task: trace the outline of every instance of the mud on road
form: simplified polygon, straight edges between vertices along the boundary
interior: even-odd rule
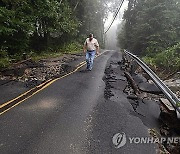
[[[47,59],[43,59],[36,62],[31,59],[28,59],[17,63],[12,65],[10,68],[6,69],[0,71],[0,92],[1,90],[0,99],[0,104],[1,104],[14,98],[32,88],[33,88],[50,79],[53,79],[61,76],[71,71],[75,68],[77,64],[84,60],[84,56],[81,54],[68,54],[70,55],[65,55],[60,57]]]

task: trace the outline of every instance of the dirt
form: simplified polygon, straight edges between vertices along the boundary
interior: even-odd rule
[[[180,125],[179,120],[177,117],[176,112],[173,112],[167,111],[159,101],[160,98],[164,98],[166,97],[162,94],[154,93],[150,91],[145,91],[141,89],[140,88],[141,93],[139,96],[136,96],[131,85],[128,85],[124,91],[129,97],[128,98],[136,114],[137,112],[138,116],[149,129],[150,130],[149,134],[155,138],[166,137],[164,138],[171,137],[179,137],[180,133]],[[180,96],[180,72],[177,72],[170,76],[170,78],[165,80],[164,82],[179,98]],[[163,143],[158,145],[159,149],[158,148],[158,153],[169,154],[179,154],[180,152],[180,143],[174,144],[176,143],[169,143],[165,142]],[[139,67],[135,67],[133,71],[135,72],[130,72],[132,75],[137,74],[136,77],[139,77],[134,79],[138,85],[140,83],[146,84],[145,83],[147,84],[150,80],[149,76],[144,73]],[[158,111],[156,116],[158,121],[158,125],[154,126],[146,120],[152,121],[155,114],[153,113],[151,118],[149,114],[147,114],[150,110],[155,111],[154,108]],[[126,70],[131,70],[128,68],[128,63],[123,63],[125,64],[120,67]],[[156,109],[153,105],[152,107],[152,103],[156,104]],[[144,95],[145,96],[141,97],[141,94]],[[149,107],[149,110],[147,110],[147,107]]]
[[[172,78],[164,80],[164,82],[177,96],[178,97],[180,98],[180,72],[178,72],[172,76],[170,77]]]
[[[69,72],[74,69],[75,66],[72,66],[68,64],[79,59],[83,55],[65,55],[57,58],[43,59],[36,62],[31,59],[28,59],[24,61],[14,64],[9,68],[7,69],[1,70],[0,75],[0,80],[3,81],[17,81],[24,82],[26,87],[33,87],[38,85],[47,80],[58,77]],[[2,82],[3,84],[6,82]]]

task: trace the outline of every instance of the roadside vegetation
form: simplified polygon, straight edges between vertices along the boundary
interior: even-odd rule
[[[123,23],[119,27],[119,31],[118,36],[119,46],[132,52],[142,57],[144,61],[154,68],[156,70],[157,68],[163,71],[168,72],[179,71],[180,69],[180,10],[180,4],[179,0],[130,0],[129,2],[128,9],[125,11]]]
[[[108,12],[116,12],[120,0],[95,0],[91,1],[83,0],[38,0],[34,1],[30,0],[0,0],[0,69],[7,67],[13,63],[23,59],[23,54],[25,53],[27,57],[30,57],[35,60],[59,56],[63,54],[75,53],[82,52],[82,47],[84,40],[89,33],[93,32],[102,47],[104,46],[104,41],[103,37],[104,29],[104,24],[107,18]],[[118,38],[119,46],[141,56],[149,64],[154,68],[161,68],[167,71],[179,71],[180,52],[179,48],[180,40],[180,4],[179,0],[129,0],[128,7],[124,14],[124,20],[119,27]]]
[[[158,67],[162,69],[167,73],[168,72],[175,72],[180,70],[180,43],[177,43],[179,44],[172,46],[174,47],[169,47],[169,48],[156,54],[148,55],[143,57],[143,60],[147,63],[154,68]]]
[[[82,44],[81,44],[78,42],[73,42],[66,44],[66,43],[62,46],[55,49],[56,48],[49,48],[48,50],[39,52],[37,53],[38,52],[33,52],[31,51],[27,57],[31,57],[33,59],[31,60],[37,61],[41,59],[53,58],[61,56],[64,54],[75,54],[82,53]]]
[[[0,0],[0,68],[6,68],[13,62],[20,61],[23,57],[23,52],[28,56],[32,56],[33,59],[38,59],[52,57],[61,55],[65,53],[74,53],[81,52],[84,41],[88,34],[93,32],[95,37],[99,40],[102,48],[103,46],[103,41],[104,23],[108,12],[112,10],[112,12],[117,0],[95,0],[91,1],[83,0],[38,0],[34,1],[30,0]],[[111,1],[111,6],[107,6],[107,2]]]

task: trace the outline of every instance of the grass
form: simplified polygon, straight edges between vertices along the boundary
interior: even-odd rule
[[[62,56],[66,54],[77,54],[82,52],[80,49],[78,50],[73,50],[69,51],[71,50],[56,51],[52,52],[54,51],[47,51],[43,52],[36,54],[38,53],[33,53],[29,56],[33,59],[31,60],[37,61],[43,59],[54,58]]]
[[[9,58],[5,57],[6,58],[0,58],[0,69],[7,68],[10,66],[10,62]]]
[[[52,52],[46,51],[48,52],[44,52],[37,54],[38,53],[33,53],[30,57],[33,59],[31,60],[37,61],[43,59],[53,58],[62,56],[64,53],[60,52]]]
[[[82,45],[76,42],[71,42],[73,43],[68,43],[56,49],[48,49],[45,51],[38,52],[36,51],[32,52],[32,51],[27,54],[28,59],[29,58],[32,58],[32,60],[37,61],[43,59],[54,58],[62,56],[65,54],[74,54],[81,53],[82,51]],[[10,67],[13,62],[17,62],[23,60],[23,58],[22,54],[16,54],[13,56],[9,57],[7,53],[3,51],[1,51],[0,57],[0,69],[6,68]]]
[[[31,56],[33,60],[37,61],[41,59],[53,58],[63,56],[61,55],[68,54],[74,54],[81,53],[82,51],[82,45],[77,42],[71,42],[73,43],[69,43],[65,44],[62,46],[56,49],[57,50],[49,49],[49,50],[38,53],[35,53],[35,52],[30,55],[30,58]]]

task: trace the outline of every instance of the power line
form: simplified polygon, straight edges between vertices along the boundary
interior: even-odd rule
[[[109,27],[108,28],[105,32],[105,34],[108,32],[116,18],[121,8],[124,1],[125,0],[122,0],[120,5],[116,12],[114,17]]]
[[[122,0],[120,5],[116,12],[114,17],[110,25],[106,31],[103,33],[106,34],[108,32],[116,18],[121,8],[124,1],[125,0]]]

